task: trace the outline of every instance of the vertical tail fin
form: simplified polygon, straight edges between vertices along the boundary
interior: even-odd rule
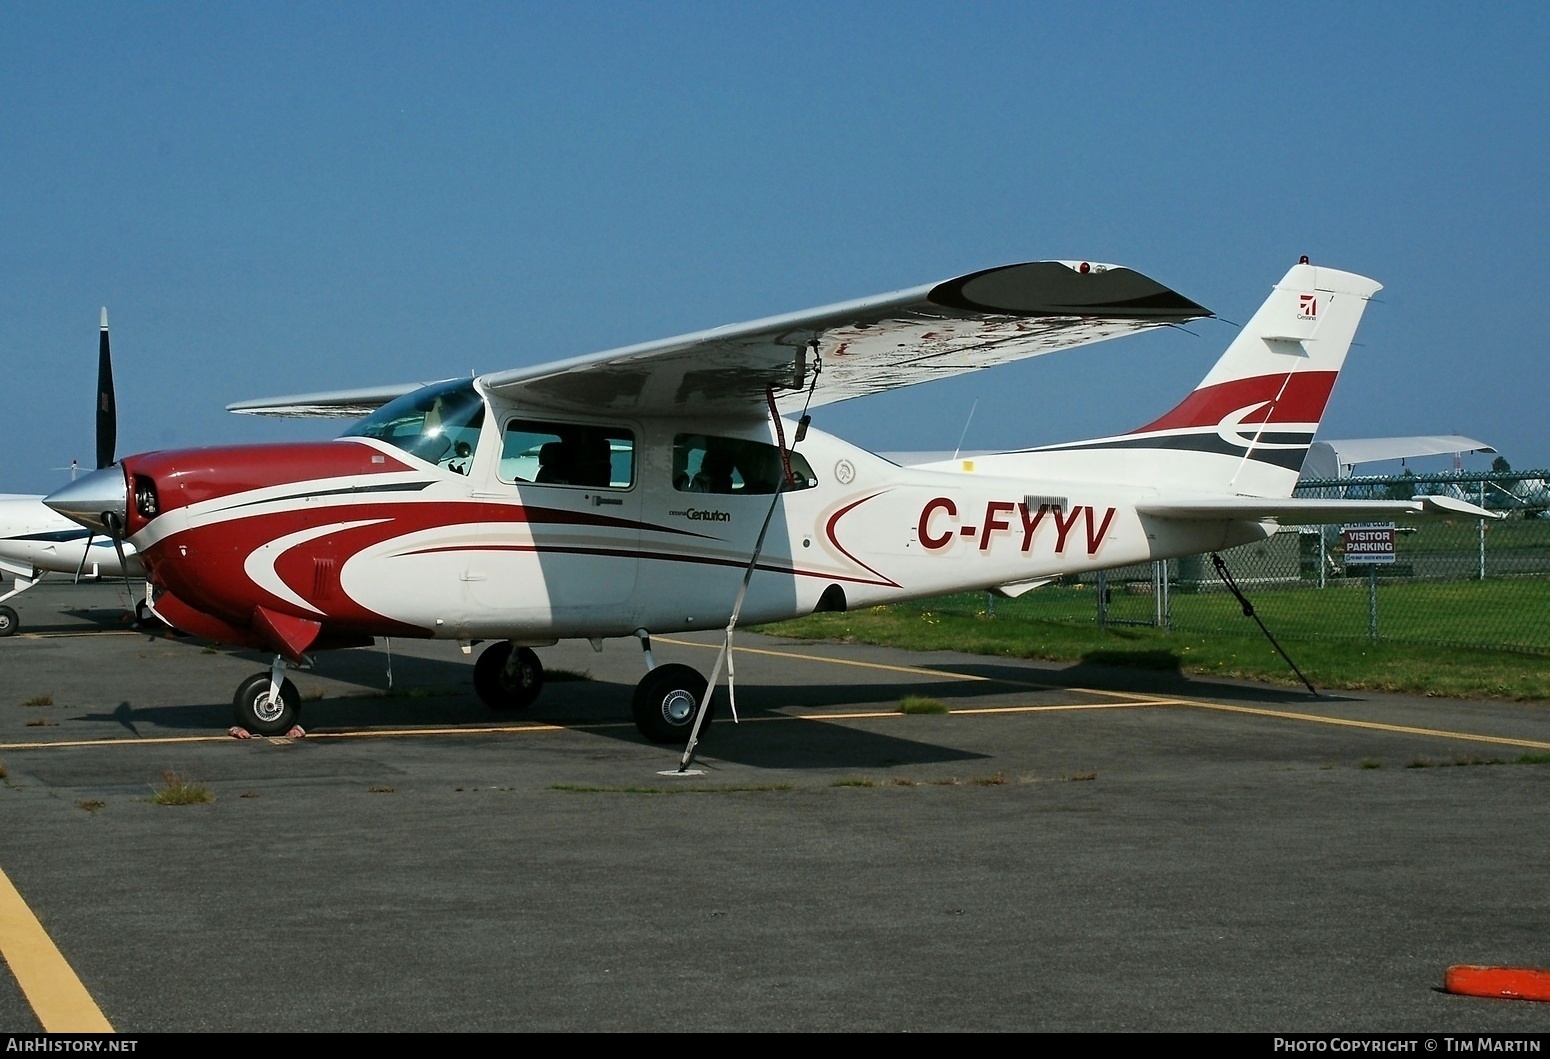
[[[1289,496],[1369,299],[1382,285],[1362,276],[1303,263],[1292,267],[1195,390],[1167,414],[1123,436],[1127,450],[1175,450],[1168,484],[1189,489],[1260,496]]]

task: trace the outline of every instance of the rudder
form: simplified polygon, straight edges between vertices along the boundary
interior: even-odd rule
[[[1368,301],[1382,286],[1367,277],[1304,263],[1291,268],[1194,391],[1167,414],[1123,436],[1132,448],[1179,449],[1235,458],[1230,474],[1224,479],[1221,473],[1230,467],[1221,460],[1201,461],[1199,481],[1179,482],[1182,487],[1268,495],[1290,495]]]

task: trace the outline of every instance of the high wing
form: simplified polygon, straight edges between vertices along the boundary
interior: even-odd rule
[[[1203,497],[1160,497],[1138,502],[1136,508],[1139,514],[1185,521],[1252,520],[1274,520],[1296,524],[1320,524],[1374,518],[1392,519],[1397,516],[1427,514],[1496,519],[1504,516],[1462,500],[1440,495],[1426,495],[1407,500],[1388,501],[1303,498]]]
[[[766,389],[774,389],[782,413],[798,410],[809,402],[814,407],[941,378],[1156,327],[1211,315],[1209,310],[1133,270],[1115,265],[1068,261],[1043,261],[1004,266],[910,289],[481,377],[480,388],[493,395],[546,410],[661,415],[693,413],[735,418],[764,416]],[[228,406],[230,411],[272,415],[363,414],[368,395],[378,406],[412,388],[387,388],[250,401]]]
[[[304,394],[232,403],[227,406],[227,410],[235,413],[294,418],[339,418],[358,419],[397,398],[431,383],[416,383]]]

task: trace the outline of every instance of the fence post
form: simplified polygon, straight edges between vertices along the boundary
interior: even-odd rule
[[[1378,628],[1378,616],[1376,587],[1377,581],[1377,565],[1373,563],[1368,563],[1369,578],[1369,629],[1370,641],[1376,645],[1379,639]]]
[[[1484,581],[1486,574],[1485,541],[1485,521],[1482,517],[1478,520],[1479,550],[1479,568],[1478,579]],[[1485,496],[1485,483],[1483,479],[1479,484],[1479,504],[1483,509]]]
[[[1160,628],[1164,626],[1164,603],[1166,575],[1166,560],[1153,560],[1153,569],[1154,627]]]
[[[1107,572],[1099,569],[1096,580],[1097,596],[1097,618],[1100,631],[1106,631],[1108,606]]]

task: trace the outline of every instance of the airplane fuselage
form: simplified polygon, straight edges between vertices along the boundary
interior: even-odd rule
[[[299,653],[307,648],[376,635],[529,642],[714,628],[726,623],[775,492],[696,492],[682,486],[684,438],[706,435],[705,421],[611,419],[597,424],[628,440],[630,467],[611,482],[583,485],[523,481],[499,443],[502,416],[491,415],[465,475],[376,439],[148,454],[126,460],[132,496],[141,483],[154,482],[156,517],[130,514],[131,539],[146,559],[157,605],[175,625],[219,639]],[[1140,490],[904,468],[814,429],[797,448],[807,468],[800,487],[780,492],[740,619],[750,623],[1043,579],[1238,543],[1258,535],[1254,527],[1145,520],[1134,511]],[[716,428],[715,436],[777,449],[767,423]],[[215,620],[203,627],[184,607]]]

